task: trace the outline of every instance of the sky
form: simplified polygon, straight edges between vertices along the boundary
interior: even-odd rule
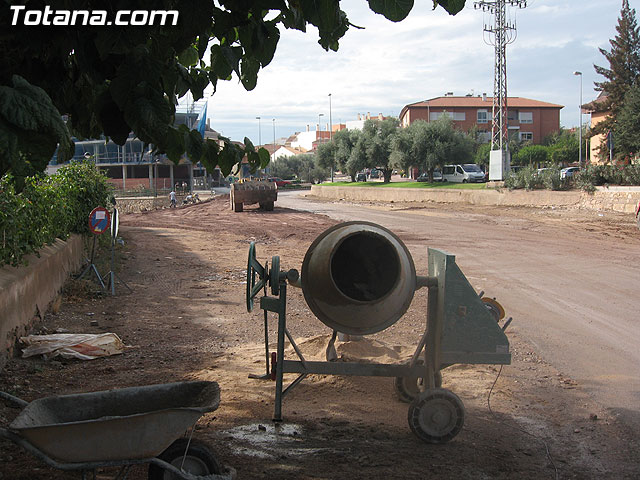
[[[352,23],[365,29],[350,28],[341,41],[338,52],[326,51],[317,43],[318,35],[314,27],[308,28],[306,33],[283,29],[274,60],[259,73],[257,88],[247,93],[235,76],[231,81],[219,82],[217,92],[208,98],[207,116],[213,129],[234,140],[242,141],[246,135],[255,144],[266,144],[306,129],[307,125],[313,130],[320,119],[324,131],[330,116],[333,124],[357,119],[358,114],[397,116],[405,105],[453,92],[455,96],[493,94],[494,66],[494,48],[485,42],[482,26],[492,24],[494,17],[474,8],[474,1],[467,0],[464,10],[452,17],[440,7],[433,11],[431,0],[415,0],[414,8],[404,21],[393,23],[369,10],[367,0],[342,0],[341,6]],[[507,47],[507,96],[522,97],[563,105],[560,115],[561,126],[569,128],[579,125],[580,90],[582,81],[582,102],[586,103],[598,97],[593,82],[604,80],[594,69],[594,64],[608,67],[608,63],[598,49],[611,50],[609,39],[614,38],[622,0],[529,0],[525,9],[508,7],[507,15],[517,28],[517,37]],[[629,0],[630,7],[640,10],[640,0]],[[582,76],[573,75],[576,70],[582,72]],[[583,123],[590,118],[583,114]]]

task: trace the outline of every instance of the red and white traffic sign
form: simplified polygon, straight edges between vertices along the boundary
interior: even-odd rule
[[[100,235],[109,229],[110,223],[110,216],[109,212],[106,208],[102,207],[96,207],[91,211],[89,218],[89,228],[92,233],[96,235]]]

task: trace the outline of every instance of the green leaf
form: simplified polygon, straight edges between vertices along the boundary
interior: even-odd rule
[[[184,136],[185,146],[185,150],[188,156],[193,164],[197,163],[201,158],[204,152],[203,141],[202,137],[197,130],[191,130]]]
[[[247,137],[245,137],[243,142],[245,147],[245,150],[248,151],[255,151],[255,148],[251,140]]]
[[[241,76],[240,69],[240,61],[242,57],[243,52],[241,47],[230,47],[227,45],[221,45],[221,51],[223,56],[226,61],[236,73],[239,77]]]
[[[251,58],[243,58],[241,64],[241,73],[240,78],[243,85],[246,90],[249,91],[254,89],[257,83],[257,75],[260,68],[260,63],[257,59]]]
[[[388,19],[394,22],[398,22],[405,19],[412,9],[414,4],[413,0],[368,0],[370,8],[376,13],[384,15]]]
[[[178,56],[178,60],[182,65],[187,66],[193,66],[197,64],[199,59],[199,52],[195,47],[191,46],[181,52]]]
[[[258,150],[258,154],[260,158],[260,168],[262,169],[266,168],[270,161],[270,156],[269,151],[262,147]]]
[[[445,9],[449,14],[454,15],[458,13],[464,8],[466,0],[434,0],[434,9],[439,5]]]
[[[172,162],[177,165],[185,151],[184,138],[184,134],[173,127],[168,130],[165,140],[160,148],[160,151],[164,151]]]
[[[203,152],[200,158],[201,163],[203,164],[208,171],[212,172],[218,164],[218,156],[219,148],[218,143],[210,139],[206,139],[205,143],[203,145]]]
[[[58,155],[61,161],[65,161],[72,157],[74,150],[74,146],[67,127],[63,121],[60,114],[44,90],[31,84],[19,75],[13,75],[12,80],[12,86],[0,86],[0,117],[3,133],[0,139],[0,156],[3,156],[3,168],[0,174],[4,174],[10,169],[32,174],[37,170],[42,171],[54,153],[58,144]],[[10,167],[5,167],[7,160]],[[26,161],[28,165],[21,165]]]

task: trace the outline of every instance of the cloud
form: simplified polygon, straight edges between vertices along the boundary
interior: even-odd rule
[[[491,25],[492,17],[474,9],[471,2],[457,16],[450,16],[440,8],[433,11],[430,2],[417,2],[408,18],[395,24],[370,11],[365,1],[343,2],[343,7],[352,23],[364,26],[364,30],[350,29],[341,41],[339,52],[325,52],[317,42],[317,31],[311,26],[306,33],[290,30],[283,31],[274,60],[268,67],[260,72],[256,89],[247,93],[236,79],[219,83],[218,91],[208,103],[212,127],[235,139],[248,136],[257,144],[259,135],[256,116],[262,116],[262,140],[272,137],[272,119],[276,118],[277,137],[283,136],[315,126],[321,112],[323,125],[329,121],[329,92],[333,124],[355,119],[359,112],[397,116],[404,105],[452,92],[457,95],[493,93],[494,49],[483,41],[483,24]],[[518,35],[514,43],[507,47],[508,95],[526,97],[567,106],[561,112],[562,125],[573,126],[578,124],[579,78],[572,75],[575,70],[582,71],[584,103],[594,98],[593,82],[600,80],[593,70],[593,64],[606,64],[597,47],[609,48],[608,40],[614,36],[620,7],[619,0],[587,0],[579,3],[571,0],[532,0],[526,9],[511,11],[510,18],[517,23]]]

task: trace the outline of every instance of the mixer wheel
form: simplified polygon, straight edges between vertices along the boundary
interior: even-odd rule
[[[411,403],[423,390],[424,380],[419,377],[396,377],[394,380],[394,389],[400,401],[407,403]],[[442,385],[442,376],[441,371],[435,372],[435,386],[439,389]]]
[[[424,391],[411,403],[408,413],[408,423],[413,433],[424,442],[439,444],[448,442],[460,432],[464,423],[465,411],[463,403],[457,395],[447,389],[438,388]]]

